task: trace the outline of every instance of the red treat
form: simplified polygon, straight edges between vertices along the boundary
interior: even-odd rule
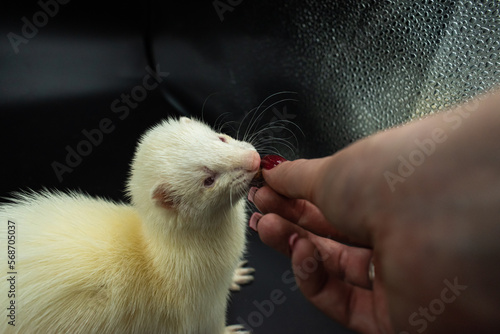
[[[288,160],[278,155],[265,155],[261,160],[260,168],[267,169],[267,170],[271,169],[275,167],[281,163]]]
[[[262,169],[266,169],[268,170],[273,168],[285,161],[287,161],[286,159],[278,155],[266,155],[261,159],[260,168],[258,172],[255,175],[252,181],[251,182],[251,186],[262,187],[264,184],[264,180],[262,174]]]

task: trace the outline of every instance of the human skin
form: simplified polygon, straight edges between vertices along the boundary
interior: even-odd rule
[[[500,333],[500,93],[492,93],[451,110],[367,137],[330,156],[318,159],[283,162],[273,169],[262,171],[267,185],[257,190],[253,188],[249,196],[261,212],[253,215],[249,223],[258,233],[263,242],[290,257],[297,282],[306,298],[327,315],[349,328],[362,333]],[[376,274],[373,283],[368,277],[368,266],[372,258]]]

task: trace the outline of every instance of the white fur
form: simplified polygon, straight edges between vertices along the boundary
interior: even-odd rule
[[[75,193],[48,192],[20,195],[14,203],[0,206],[0,255],[3,265],[0,288],[0,333],[161,333],[220,334],[225,332],[225,316],[229,286],[245,248],[245,205],[243,195],[258,166],[258,155],[251,145],[217,133],[198,121],[182,118],[164,122],[147,132],[139,144],[132,166],[128,189],[133,205],[116,203]],[[16,223],[16,327],[9,326],[6,308],[9,304],[7,276],[7,220]],[[204,181],[212,171],[216,173],[215,185],[206,188]],[[227,333],[239,327],[228,327]]]

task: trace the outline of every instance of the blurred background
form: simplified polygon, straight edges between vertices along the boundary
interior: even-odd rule
[[[253,135],[262,153],[277,152],[289,159],[318,157],[331,154],[362,137],[450,107],[494,88],[500,83],[500,1],[341,1],[230,0],[190,2],[152,1],[139,2],[123,1],[118,5],[76,0],[43,0],[37,1],[3,2],[0,6],[0,166],[2,173],[0,197],[21,189],[79,189],[90,194],[124,201],[124,186],[137,138],[150,126],[167,117],[182,115],[198,117],[234,136]],[[288,260],[261,243],[255,233],[249,231],[249,264],[257,269],[255,282],[233,295],[229,309],[228,324],[244,323],[256,333],[350,333],[306,303],[292,281]],[[283,292],[284,302],[267,309],[263,307],[276,290]]]

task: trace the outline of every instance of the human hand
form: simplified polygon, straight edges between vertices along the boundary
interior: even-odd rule
[[[250,222],[264,243],[291,257],[296,279],[305,297],[325,313],[351,329],[364,333],[412,333],[498,332],[500,308],[499,270],[500,200],[500,100],[497,95],[469,105],[369,137],[356,143],[332,156],[320,159],[285,162],[263,174],[267,185],[249,196],[264,215],[254,214]],[[373,282],[369,279],[368,270],[372,259],[376,273]],[[337,242],[348,241],[351,246]]]

